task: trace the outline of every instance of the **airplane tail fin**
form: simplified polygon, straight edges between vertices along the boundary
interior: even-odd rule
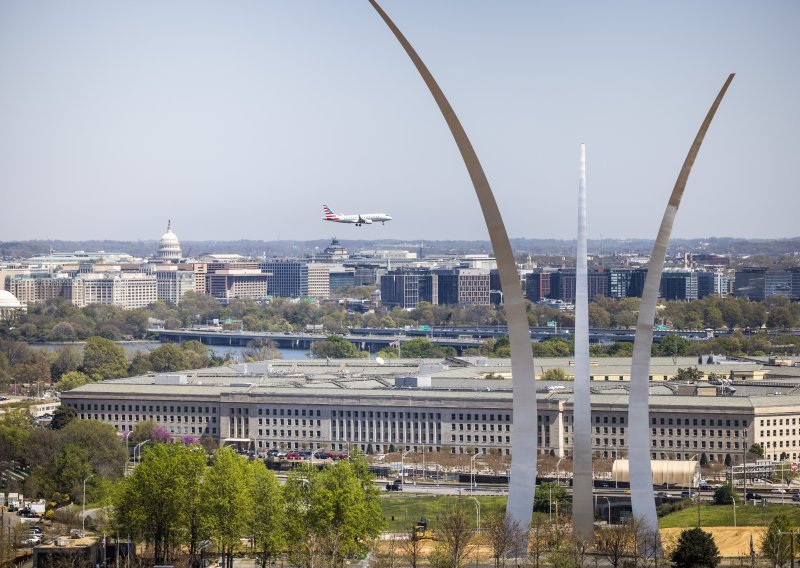
[[[331,210],[327,205],[323,205],[323,208],[326,220],[338,220],[339,216],[331,211]]]

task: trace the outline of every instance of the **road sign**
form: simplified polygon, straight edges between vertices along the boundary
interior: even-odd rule
[[[792,462],[790,468],[792,472],[796,472],[798,469],[798,463],[794,462]]]
[[[551,320],[547,322],[547,326],[550,327],[555,327],[557,326],[557,322],[555,320]]]

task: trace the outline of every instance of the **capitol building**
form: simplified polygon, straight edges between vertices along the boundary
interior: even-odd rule
[[[155,256],[156,260],[163,262],[179,262],[182,256],[182,252],[179,240],[177,236],[171,229],[171,221],[168,221],[167,231],[161,236],[158,249]]]

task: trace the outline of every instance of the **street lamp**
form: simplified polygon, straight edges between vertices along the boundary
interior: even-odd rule
[[[134,465],[137,465],[141,460],[141,448],[147,443],[151,442],[153,440],[148,439],[140,443],[135,446],[133,454],[134,460]],[[136,456],[137,454],[137,450],[139,454],[139,457],[138,462]]]
[[[738,526],[737,525],[736,516],[736,510],[735,495],[732,491],[731,500],[732,498],[733,510],[733,515],[734,527]]]
[[[410,449],[405,452],[401,454],[401,485],[405,485],[405,477],[404,460],[405,456],[412,452]]]
[[[476,452],[472,457],[470,461],[470,466],[471,484],[470,486],[471,492],[474,496],[475,484],[474,462],[478,455],[480,455]]]
[[[83,489],[82,512],[82,535],[85,534],[85,514],[86,492],[86,482],[95,474],[91,474],[83,480]]]
[[[611,507],[610,500],[608,497],[604,497],[604,498],[607,502],[608,510],[608,525],[611,525]]]
[[[477,532],[480,533],[480,504],[479,500],[475,497],[473,496],[468,497],[476,502],[476,518]]]

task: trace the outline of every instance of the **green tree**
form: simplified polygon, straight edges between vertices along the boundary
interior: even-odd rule
[[[565,488],[561,485],[554,482],[542,482],[536,489],[534,503],[534,511],[549,512],[551,505],[554,512],[558,503],[563,503],[567,501],[567,494]]]
[[[714,498],[714,503],[718,505],[728,505],[732,504],[733,500],[738,498],[737,497],[736,493],[730,483],[726,483],[715,490],[713,498]]]
[[[215,453],[212,466],[207,469],[202,488],[202,498],[205,508],[205,515],[208,525],[209,533],[216,542],[225,559],[227,568],[232,568],[234,549],[240,538],[246,535],[253,504],[250,490],[250,470],[245,459],[237,454],[229,447],[222,447]]]
[[[685,368],[678,368],[678,369],[674,377],[674,380],[686,382],[697,382],[703,380],[704,376],[704,372],[700,371],[695,367],[689,367]]]
[[[369,356],[366,352],[361,352],[351,343],[341,336],[335,335],[329,335],[326,340],[314,342],[311,348],[311,352],[314,357],[335,359],[350,358],[360,358]]]
[[[749,454],[753,454],[759,458],[764,458],[764,450],[762,445],[758,443],[753,443],[748,451]]]
[[[52,360],[51,365],[51,373],[53,380],[58,381],[64,375],[68,373],[77,371],[80,367],[82,363],[82,356],[73,346],[67,346],[58,350]]]
[[[89,383],[92,382],[91,377],[79,371],[71,371],[61,376],[61,379],[54,385],[56,390],[60,392],[65,392]]]
[[[150,353],[149,358],[153,371],[158,372],[171,372],[184,370],[190,368],[189,359],[185,351],[175,344],[166,344],[155,349]]]
[[[67,426],[71,421],[77,418],[77,413],[74,408],[67,406],[61,406],[54,411],[50,426],[51,430],[60,430]]]
[[[248,466],[250,470],[250,492],[253,505],[250,517],[250,533],[253,537],[255,546],[261,553],[261,567],[265,568],[271,559],[275,558],[285,547],[286,541],[283,494],[281,486],[275,474],[266,468],[259,462],[251,462]]]
[[[402,343],[399,350],[401,357],[408,358],[437,358],[455,355],[455,350],[452,348],[438,346],[426,338],[418,337]]]
[[[103,380],[123,377],[127,375],[128,369],[128,363],[123,348],[117,345],[113,341],[99,337],[91,337],[86,342],[84,348],[83,371],[95,380]]]
[[[596,303],[590,303],[588,307],[589,325],[596,328],[608,328],[611,324],[611,316],[608,311]]]
[[[187,505],[199,492],[200,477],[205,463],[205,456],[203,452],[178,444],[159,444],[145,449],[142,461],[131,474],[122,481],[113,499],[116,526],[120,532],[129,534],[135,539],[143,539],[154,548],[155,564],[163,564],[167,549],[172,538],[184,530],[184,536],[188,535],[186,519]]]
[[[17,460],[24,461],[25,454],[25,450],[33,428],[32,419],[30,415],[26,413],[16,412],[9,412],[0,416],[0,462],[6,461]]]
[[[672,357],[683,356],[691,354],[691,350],[692,346],[690,341],[681,336],[672,334],[664,337],[657,343],[653,343],[653,354],[657,356]]]
[[[768,559],[775,568],[786,565],[789,561],[791,557],[791,541],[788,535],[782,535],[783,532],[791,532],[794,528],[788,516],[784,514],[779,514],[773,518],[769,525],[761,544],[761,551],[763,556]]]
[[[92,420],[73,420],[61,430],[59,438],[64,446],[71,444],[86,449],[88,453],[88,458],[93,470],[98,476],[111,479],[117,478],[122,476],[127,458],[124,442],[120,439],[117,432],[111,425]]]
[[[716,568],[720,561],[720,554],[712,535],[699,528],[694,528],[685,530],[681,533],[676,547],[673,551],[670,557],[676,568]]]

